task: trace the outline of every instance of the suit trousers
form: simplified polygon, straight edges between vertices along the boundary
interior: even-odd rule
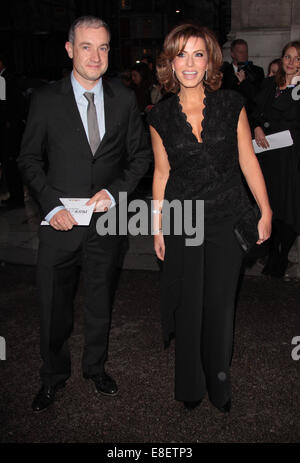
[[[80,269],[82,267],[85,294],[84,315],[84,348],[82,360],[83,377],[89,377],[103,372],[105,362],[107,358],[108,341],[111,318],[112,305],[117,276],[121,240],[119,236],[99,236],[96,232],[95,223],[91,223],[83,238],[76,248],[67,250],[59,248],[59,234],[68,232],[58,232],[57,244],[40,241],[37,268],[37,282],[40,305],[40,341],[41,355],[43,362],[40,373],[43,384],[53,385],[68,379],[71,374],[71,364],[68,340],[73,328],[73,303],[79,279]]]
[[[185,247],[184,269],[188,268],[188,277],[183,279],[181,302],[175,313],[175,399],[183,401],[194,401],[202,399],[207,392],[212,403],[218,407],[222,407],[231,396],[230,367],[232,357],[235,298],[243,256],[243,252],[233,232],[233,220],[209,226],[205,224],[205,236],[203,244],[197,247]]]

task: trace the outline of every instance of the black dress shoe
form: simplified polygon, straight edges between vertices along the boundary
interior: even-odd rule
[[[201,400],[193,401],[184,401],[184,407],[188,410],[192,410],[194,409],[201,404],[202,400],[201,398]]]
[[[223,407],[218,407],[218,410],[222,412],[223,413],[229,413],[231,408],[231,399],[229,399],[225,404]]]
[[[66,384],[64,381],[63,383],[59,383],[56,385],[50,386],[52,385],[43,385],[34,399],[32,404],[32,408],[34,412],[40,412],[46,409],[54,402],[56,393],[58,389],[64,388]]]
[[[118,388],[116,383],[114,379],[104,372],[102,374],[86,377],[86,379],[92,379],[96,387],[96,392],[99,393],[109,396],[115,396],[118,392]]]

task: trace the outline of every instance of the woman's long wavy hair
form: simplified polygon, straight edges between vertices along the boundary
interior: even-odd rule
[[[300,41],[292,41],[288,43],[287,43],[283,49],[281,56],[281,58],[278,71],[275,76],[275,80],[278,87],[281,87],[285,85],[286,81],[286,75],[284,69],[283,70],[282,60],[286,53],[289,48],[294,47],[297,51],[299,58],[300,56]]]
[[[182,24],[171,30],[165,39],[162,52],[157,61],[157,73],[159,82],[167,92],[177,93],[180,89],[180,85],[172,70],[172,63],[175,57],[184,49],[187,42],[191,37],[201,38],[204,40],[208,56],[208,62],[207,79],[202,80],[204,85],[209,91],[214,91],[220,88],[222,81],[222,72],[220,71],[223,61],[221,49],[213,32],[208,29],[209,28],[199,26],[195,24]]]

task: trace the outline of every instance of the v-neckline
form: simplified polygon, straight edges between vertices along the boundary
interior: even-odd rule
[[[188,120],[187,116],[183,109],[182,105],[180,101],[179,94],[176,94],[179,111],[183,118],[185,122],[186,126],[189,130],[197,144],[202,145],[203,145],[205,136],[205,132],[204,132],[206,120],[207,114],[206,116],[207,106],[207,96],[206,89],[204,89],[204,94],[203,105],[202,116],[201,129],[200,136],[202,141],[199,141],[193,130],[193,128],[191,124]]]

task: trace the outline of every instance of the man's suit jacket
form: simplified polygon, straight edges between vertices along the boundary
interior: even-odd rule
[[[76,103],[70,77],[38,89],[33,94],[18,163],[25,180],[34,192],[43,212],[44,218],[54,207],[61,206],[60,197],[76,197],[89,198],[105,187],[117,201],[119,192],[131,193],[148,168],[151,152],[137,106],[134,93],[126,88],[120,83],[103,81],[105,121],[106,131],[96,152],[93,156]],[[75,227],[69,232],[59,232],[50,227],[40,227],[40,237],[60,246],[69,248],[76,246],[83,236],[85,227]]]
[[[248,114],[252,111],[254,107],[254,101],[256,96],[259,91],[264,78],[264,72],[262,68],[258,66],[252,65],[251,69],[252,75],[252,79],[250,80],[247,78],[239,84],[238,78],[236,77],[234,69],[232,63],[224,62],[222,70],[223,74],[222,84],[222,88],[231,89],[237,91],[245,97],[246,101],[246,107]]]

